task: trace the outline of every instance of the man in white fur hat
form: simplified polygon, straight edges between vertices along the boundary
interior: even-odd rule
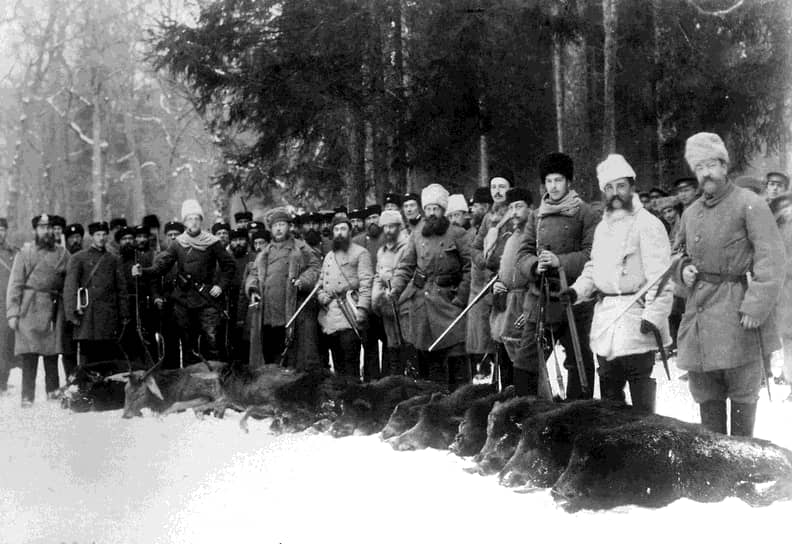
[[[730,435],[752,436],[762,375],[762,351],[766,356],[780,347],[773,311],[780,294],[785,274],[785,254],[784,245],[767,204],[761,196],[736,186],[728,177],[729,155],[719,135],[701,132],[692,136],[686,141],[685,158],[698,179],[703,195],[684,211],[676,243],[683,253],[675,270],[675,278],[685,286],[687,300],[678,335],[678,367],[689,372],[689,387],[694,400],[699,403],[702,424],[714,432],[727,433],[726,401],[730,399]]]
[[[656,333],[664,347],[669,345],[668,318],[672,301],[671,283],[659,281],[638,301],[621,314],[631,297],[649,282],[653,282],[668,270],[671,262],[671,250],[666,230],[658,218],[645,209],[635,191],[635,172],[622,155],[612,154],[596,167],[599,185],[604,197],[605,213],[595,230],[590,259],[585,265],[582,273],[570,288],[561,293],[561,299],[573,302],[597,298],[590,333],[591,346],[598,359],[601,398],[624,402],[624,386],[629,383],[632,405],[651,413],[655,408],[656,382],[651,376],[658,347]]]
[[[181,210],[185,231],[164,251],[157,255],[151,267],[133,266],[132,276],[147,275],[162,277],[176,265],[178,274],[176,286],[171,295],[174,305],[173,314],[181,336],[185,365],[200,361],[197,351],[197,337],[194,330],[203,334],[203,355],[209,359],[219,357],[218,330],[221,308],[225,307],[222,297],[232,283],[236,268],[234,260],[217,237],[201,229],[204,214],[198,201],[190,199],[184,202]]]
[[[427,350],[461,312],[466,305],[470,286],[470,248],[464,241],[465,231],[460,227],[451,224],[445,214],[449,204],[449,192],[439,184],[431,184],[422,191],[421,197],[424,219],[420,227],[412,233],[401,261],[393,277],[389,295],[409,307],[410,322],[410,342],[418,351],[419,372],[422,377],[455,387],[470,381],[470,369],[465,350],[465,324],[463,320],[457,324],[432,352]]]
[[[404,223],[400,211],[386,210],[379,216],[379,224],[382,229],[383,242],[377,252],[376,266],[372,289],[372,311],[381,317],[386,338],[383,344],[382,367],[382,376],[404,374],[408,352],[404,336],[408,336],[405,328],[409,323],[409,315],[406,311],[406,305],[398,308],[403,337],[400,337],[391,303],[386,294],[395,270],[399,263],[406,248],[409,236],[404,229]]]

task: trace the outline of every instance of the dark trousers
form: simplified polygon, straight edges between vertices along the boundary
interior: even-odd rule
[[[418,368],[419,377],[449,387],[450,391],[470,382],[471,378],[471,372],[470,363],[467,355],[450,355],[453,348],[442,350],[417,352]]]
[[[285,345],[286,333],[285,326],[272,327],[274,326],[261,325],[261,341],[264,364],[270,365],[277,364],[281,364],[281,355]]]
[[[634,384],[640,384],[651,380],[651,376],[655,360],[655,351],[650,351],[643,353],[623,356],[608,360],[598,356],[599,367],[598,372],[600,379],[600,395],[603,400],[610,400],[620,402],[625,402],[624,388],[628,382],[632,388]]]
[[[24,354],[20,356],[22,368],[22,400],[27,400],[31,402],[35,401],[35,385],[37,374],[39,354]],[[45,375],[45,388],[47,393],[53,392],[59,388],[58,363],[58,355],[51,355],[49,356],[43,356]]]
[[[369,314],[368,326],[363,336],[363,351],[364,355],[363,376],[363,381],[367,382],[379,379],[385,372],[381,372],[379,348],[379,342],[382,341],[383,345],[383,358],[385,357],[387,348],[387,338],[382,320],[383,319],[375,314]]]
[[[10,369],[18,363],[14,355],[14,331],[6,326],[4,333],[0,338],[0,391],[6,391]],[[2,316],[3,320],[6,317]]]
[[[213,307],[207,306],[199,308],[189,308],[177,303],[174,306],[174,319],[179,329],[179,336],[182,342],[182,350],[183,362],[185,366],[199,361],[198,352],[198,337],[202,338],[200,353],[207,359],[215,359],[219,358],[218,337],[218,327],[220,319],[219,312]]]
[[[565,319],[562,323],[545,324],[547,341],[551,341],[551,337],[560,342],[564,349],[566,354],[564,365],[568,372],[568,379],[566,389],[566,397],[570,400],[586,398],[592,398],[594,379],[594,358],[588,340],[591,325],[592,313],[589,307],[575,308],[574,317],[579,338],[583,365],[588,381],[588,391],[585,396],[581,391],[571,331]],[[519,366],[538,374],[539,365],[545,363],[545,359],[548,354],[539,354],[536,339],[536,330],[537,326],[536,322],[527,321],[523,330],[519,353],[520,361]]]
[[[538,373],[521,368],[513,367],[513,384],[515,388],[515,392],[516,396],[536,396],[538,389]]]
[[[496,358],[500,379],[501,387],[505,389],[507,387],[514,384],[514,366],[503,343],[496,343]]]
[[[685,311],[685,298],[674,296],[671,311],[668,318],[669,324],[669,329],[672,342],[670,349],[674,351],[677,347],[677,337],[680,323]]]
[[[331,354],[332,354],[333,364],[336,375],[353,377],[358,380],[360,379],[360,358],[361,342],[352,330],[343,330],[331,334],[326,337],[328,341]]]
[[[180,330],[175,321],[172,302],[167,302],[160,312],[160,318],[162,326],[161,334],[163,335],[164,343],[164,358],[162,367],[166,369],[180,369],[181,362]]]

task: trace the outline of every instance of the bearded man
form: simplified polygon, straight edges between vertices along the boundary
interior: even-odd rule
[[[22,369],[22,407],[31,407],[35,397],[35,386],[39,355],[43,357],[45,373],[45,386],[48,397],[59,388],[58,364],[58,354],[63,352],[64,313],[62,292],[70,255],[64,247],[56,244],[48,214],[43,214],[33,218],[32,223],[35,235],[35,242],[26,244],[15,256],[10,275],[6,297],[6,312],[9,328],[15,332],[14,354],[20,357]]]
[[[5,315],[6,305],[6,294],[13,261],[18,249],[7,242],[8,223],[6,218],[0,218],[0,310]],[[10,369],[14,366],[14,331],[9,328],[7,320],[1,320],[0,325],[0,395],[6,391]]]
[[[333,359],[333,365],[337,375],[350,377],[356,380],[360,379],[359,359],[361,346],[369,311],[371,306],[371,289],[373,276],[372,261],[367,249],[351,241],[351,224],[346,214],[338,213],[334,218],[332,224],[332,250],[325,255],[321,271],[320,280],[321,284],[317,296],[320,307],[318,319]]]
[[[453,388],[458,387],[470,381],[470,369],[465,348],[465,322],[458,323],[430,353],[429,348],[465,307],[470,287],[470,248],[464,242],[465,230],[452,224],[445,216],[449,197],[448,191],[439,184],[432,184],[423,189],[421,196],[424,218],[420,229],[413,232],[409,239],[407,247],[392,280],[392,287],[388,295],[400,304],[408,304],[410,319],[410,342],[418,351],[419,374],[423,377]]]
[[[364,357],[363,378],[365,382],[378,379],[381,375],[379,351],[379,342],[387,343],[387,338],[381,318],[376,314],[370,314],[367,323],[368,327],[364,339],[363,347]],[[372,260],[372,269],[376,270],[378,252],[383,243],[382,228],[379,224],[379,219],[382,212],[381,205],[371,205],[359,214],[363,217],[365,230],[352,238],[352,242],[366,248]]]
[[[392,209],[383,212],[379,218],[379,224],[383,231],[383,242],[377,253],[377,266],[372,288],[372,311],[381,318],[386,336],[386,340],[383,345],[382,370],[382,376],[404,374],[409,351],[405,338],[410,335],[404,330],[405,324],[409,324],[409,315],[398,307],[399,315],[399,321],[403,330],[398,330],[394,308],[386,294],[396,268],[400,262],[408,241],[408,236],[403,227],[403,220],[400,212]]]

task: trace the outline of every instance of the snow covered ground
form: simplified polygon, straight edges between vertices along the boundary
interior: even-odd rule
[[[229,414],[225,420],[198,419],[190,413],[123,421],[119,412],[72,414],[45,400],[41,369],[35,406],[24,410],[19,407],[19,370],[11,375],[12,390],[0,402],[0,543],[118,543],[279,542],[283,543],[522,542],[691,542],[789,542],[791,503],[779,503],[766,508],[751,508],[735,498],[714,505],[682,500],[658,511],[632,507],[605,512],[582,512],[571,515],[556,507],[548,491],[520,495],[499,486],[494,478],[468,474],[463,469],[470,462],[441,451],[395,452],[375,436],[336,439],[320,434],[272,435],[266,421],[251,421],[249,435],[239,431],[239,414]],[[756,434],[792,449],[792,403],[782,403],[789,390],[775,385],[773,404],[762,397]],[[681,380],[666,381],[658,364],[658,412],[695,422],[698,412]]]

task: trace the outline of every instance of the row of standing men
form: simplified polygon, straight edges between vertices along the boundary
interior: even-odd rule
[[[114,345],[121,345],[125,356],[150,366],[154,331],[163,333],[166,365],[186,364],[202,355],[258,364],[277,363],[302,369],[332,365],[336,373],[358,378],[369,380],[388,374],[409,372],[456,387],[493,359],[502,385],[514,385],[518,394],[549,397],[551,388],[544,361],[557,342],[565,348],[567,373],[566,398],[591,397],[597,360],[601,397],[622,400],[628,384],[632,403],[653,412],[657,385],[652,376],[656,353],[673,344],[669,321],[675,295],[685,303],[674,336],[679,348],[678,366],[689,372],[691,393],[701,407],[702,422],[725,433],[727,400],[731,400],[732,434],[752,434],[763,356],[781,346],[773,312],[785,275],[784,243],[764,200],[729,181],[727,151],[717,134],[700,133],[687,140],[686,154],[699,194],[677,218],[649,211],[635,190],[636,174],[622,155],[610,155],[596,167],[603,204],[592,207],[574,191],[574,163],[566,154],[551,153],[539,162],[539,179],[544,195],[535,208],[529,191],[497,176],[469,202],[434,183],[419,194],[388,195],[384,204],[356,213],[292,215],[285,209],[273,209],[265,220],[270,231],[234,229],[222,222],[209,233],[202,229],[204,214],[196,200],[182,205],[182,224],[166,224],[169,243],[157,255],[149,248],[151,231],[143,225],[131,231],[133,250],[124,249],[127,230],[117,230],[118,255],[106,249],[110,224],[89,224],[91,246],[72,255],[53,240],[51,219],[44,214],[32,220],[37,239],[15,255],[7,290],[6,313],[23,367],[23,401],[32,402],[31,379],[35,380],[35,358],[43,354],[47,373],[58,355],[78,351],[84,364],[101,365]],[[672,240],[678,258],[672,263]],[[257,246],[251,257],[248,242]]]

